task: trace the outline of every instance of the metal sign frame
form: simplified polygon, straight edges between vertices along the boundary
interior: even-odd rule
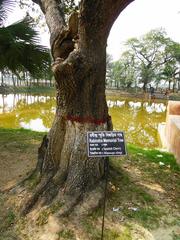
[[[88,131],[87,134],[87,149],[88,157],[109,157],[107,156],[111,157],[126,156],[127,156],[127,150],[125,142],[125,136],[124,131]],[[91,155],[89,149],[90,148],[89,135],[91,133],[97,134],[102,133],[103,135],[103,133],[107,134],[105,133],[121,133],[123,136],[123,145],[125,154],[109,154],[111,155],[105,154]]]

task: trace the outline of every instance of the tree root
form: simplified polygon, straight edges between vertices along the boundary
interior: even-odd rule
[[[43,206],[48,205],[49,208],[58,202],[62,205],[60,209],[55,215],[57,217],[66,217],[70,215],[73,215],[74,217],[87,215],[90,213],[99,206],[102,201],[103,197],[104,190],[103,189],[103,181],[100,181],[97,187],[94,189],[90,191],[86,192],[80,192],[75,195],[66,194],[63,190],[64,190],[62,186],[56,185],[55,186],[51,177],[47,178],[41,179],[41,181],[36,187],[35,191],[31,193],[29,197],[24,201],[20,211],[20,215],[23,216],[29,213],[32,208],[34,207],[34,209],[39,208],[39,209]]]
[[[28,213],[35,204],[37,201],[40,195],[43,193],[47,186],[50,181],[51,177],[50,175],[49,177],[47,177],[41,180],[41,182],[37,186],[35,192],[30,195],[23,204],[23,205],[20,211],[20,215],[24,216],[25,215]]]
[[[78,194],[75,196],[61,195],[60,200],[61,201],[63,201],[61,202],[65,204],[61,207],[61,208],[55,215],[58,217],[66,217],[70,215],[73,211],[74,207],[77,206],[77,205],[80,201],[82,197],[82,194]]]
[[[86,216],[90,214],[94,210],[98,208],[101,204],[104,197],[104,185],[102,181],[95,189],[91,191],[86,193],[84,196],[82,201],[77,205],[75,207],[72,214],[79,217],[82,216]]]
[[[64,204],[61,208],[55,215],[57,217],[66,217],[71,215],[72,216],[76,218],[76,217],[80,217],[89,215],[92,211],[98,208],[102,202],[104,195],[104,183],[102,182],[100,182],[96,188],[90,191],[83,194],[84,193],[80,193],[75,196],[64,195],[62,191],[57,197],[56,200],[58,199]]]

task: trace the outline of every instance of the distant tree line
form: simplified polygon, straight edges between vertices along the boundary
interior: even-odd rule
[[[8,69],[2,69],[4,70],[0,72],[0,85],[5,87],[6,86],[20,87],[24,86],[28,87],[35,86],[54,86],[54,79],[53,79],[51,71],[43,72],[41,76],[32,75],[27,71],[26,70],[19,72],[14,73]]]
[[[151,30],[151,31],[139,38],[132,38],[127,40],[124,46],[125,51],[121,55],[120,60],[113,62],[111,56],[107,55],[107,69],[106,80],[107,88],[132,88],[141,86],[145,92],[150,84],[157,88],[161,88],[166,86],[174,91],[175,89],[180,90],[180,44],[174,41],[167,36],[166,32],[162,29]]]

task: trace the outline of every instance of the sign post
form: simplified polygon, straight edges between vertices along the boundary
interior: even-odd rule
[[[103,240],[104,230],[104,224],[105,212],[106,200],[107,190],[108,180],[109,166],[108,157],[111,156],[111,157],[116,156],[122,156],[127,155],[126,147],[125,143],[124,132],[120,131],[95,131],[93,132],[87,132],[87,145],[88,157],[105,157],[104,167],[105,179],[106,179],[105,183],[104,198],[103,210],[102,229],[101,240]]]
[[[109,165],[109,160],[107,156],[105,159],[104,165],[105,181],[104,195],[103,210],[102,226],[101,236],[101,240],[103,240],[104,234],[104,227],[105,211],[106,205],[107,191],[108,181]]]

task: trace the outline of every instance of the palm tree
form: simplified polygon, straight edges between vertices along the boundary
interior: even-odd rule
[[[12,10],[15,5],[15,2],[12,0],[0,0],[0,26],[2,26],[4,21],[7,17],[9,12]]]
[[[39,44],[40,40],[38,36],[38,32],[34,29],[32,27],[33,20],[28,16],[24,19],[22,21],[16,22],[9,26],[5,27],[4,22],[7,17],[7,15],[11,10],[13,8],[14,4],[12,0],[0,0],[0,71],[2,72],[6,69],[8,69],[19,77],[19,73],[24,71],[28,71],[33,77],[37,78],[41,78],[45,72],[50,71],[50,60],[51,62],[49,51],[47,48]]]

